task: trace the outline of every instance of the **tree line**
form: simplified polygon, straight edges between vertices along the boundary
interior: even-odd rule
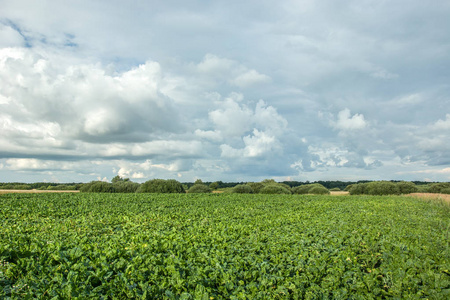
[[[255,194],[259,193],[268,194],[328,194],[332,191],[347,191],[352,195],[380,195],[405,194],[417,192],[436,193],[443,193],[450,194],[450,182],[439,182],[431,183],[420,181],[407,182],[405,181],[360,181],[354,182],[332,181],[319,181],[313,182],[287,181],[277,182],[272,179],[266,179],[260,182],[224,182],[220,181],[210,182],[204,182],[200,179],[193,182],[182,182],[172,179],[154,179],[141,183],[134,182],[127,178],[123,178],[119,176],[115,176],[110,182],[98,181],[92,181],[88,183],[66,183],[62,184],[45,182],[31,183],[21,183],[17,182],[9,183],[0,183],[0,189],[36,190],[79,190],[80,192],[103,193],[208,193],[215,191],[230,193],[242,193]]]

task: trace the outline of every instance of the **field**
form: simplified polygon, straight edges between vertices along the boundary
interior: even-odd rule
[[[450,208],[446,204],[399,196],[315,196],[215,194],[127,194],[54,193],[50,194],[0,194],[0,299],[126,299],[130,298],[147,299],[333,299],[408,298],[450,299]]]
[[[20,193],[77,193],[80,191],[74,190],[39,190],[35,189],[29,190],[12,190],[4,189],[6,190],[0,189],[0,194]]]

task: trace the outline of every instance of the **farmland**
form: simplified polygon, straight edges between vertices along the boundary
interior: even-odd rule
[[[351,196],[215,194],[134,194],[55,193],[51,194],[0,194],[0,298],[67,299],[71,298],[116,299],[136,298],[147,299],[331,299],[404,298],[422,298],[445,299],[450,297],[450,210],[448,205],[403,196]]]

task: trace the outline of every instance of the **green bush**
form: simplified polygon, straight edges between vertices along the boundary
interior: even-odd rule
[[[254,192],[250,185],[246,184],[238,184],[240,185],[236,185],[232,190],[233,193],[250,194],[254,193]]]
[[[129,181],[116,181],[113,185],[114,189],[116,193],[135,193],[140,186],[140,184],[135,182]]]
[[[96,182],[98,181],[90,181],[92,182],[82,184],[82,186],[80,188],[80,192],[90,192],[91,186]]]
[[[76,186],[72,185],[67,185],[61,184],[63,185],[59,185],[53,186],[51,185],[46,188],[48,190],[76,190]]]
[[[295,194],[329,194],[329,191],[322,185],[318,183],[313,183],[315,184],[307,184],[299,186],[293,188],[292,191]]]
[[[367,187],[368,183],[357,183],[359,184],[355,184],[349,185],[349,190],[348,190],[350,195],[358,195],[367,194]]]
[[[80,192],[84,192],[101,193],[113,193],[114,191],[113,185],[111,183],[99,181],[94,181],[85,184],[80,188]]]
[[[33,188],[29,185],[25,184],[17,184],[19,185],[15,185],[14,184],[13,189],[20,190],[30,190]]]
[[[300,185],[302,186],[297,186],[293,188],[292,189],[293,193],[296,194],[308,194],[309,191],[311,187],[309,186],[311,185]]]
[[[398,187],[395,183],[386,181],[378,181],[376,182],[371,182],[367,184],[367,193],[370,195],[396,195],[400,194],[400,191]]]
[[[351,185],[347,185],[344,190],[345,191],[350,191],[350,190],[353,186],[355,184],[349,184]]]
[[[450,188],[443,188],[442,190],[441,188],[441,193],[444,194],[450,194]]]
[[[417,186],[414,183],[410,182],[409,182],[404,181],[396,183],[396,184],[399,190],[400,194],[408,194],[417,192],[418,190]]]
[[[259,193],[262,194],[292,194],[292,192],[284,187],[283,185],[277,184],[268,184],[261,189]]]
[[[419,185],[415,186],[417,187],[417,192],[422,193],[428,193],[429,191],[429,189],[431,185],[429,184],[425,184],[423,185]]]
[[[181,183],[177,181],[172,179],[168,180],[160,179],[155,179],[147,181],[145,183],[141,184],[137,190],[135,191],[138,193],[185,193],[185,189]]]
[[[375,182],[361,183],[357,184],[353,184],[349,191],[350,195],[360,195],[364,194],[369,195],[398,195],[402,193],[401,190],[405,193],[409,193],[408,191],[414,190],[415,185],[407,183],[401,182],[402,183],[397,183],[386,181],[373,181]]]
[[[211,189],[206,185],[205,184],[197,183],[198,184],[194,184],[192,187],[191,186],[187,192],[190,193],[211,193]]]
[[[314,186],[309,190],[309,194],[313,194],[320,195],[330,194],[330,191],[324,187],[322,186]]]
[[[213,190],[217,190],[219,187],[219,183],[217,182],[212,182],[209,186],[210,189]]]
[[[259,193],[262,188],[264,188],[264,184],[260,182],[247,182],[246,185],[250,186],[252,189],[254,193]]]
[[[330,189],[330,191],[341,191],[341,189],[337,187]]]
[[[442,193],[442,189],[443,190],[450,188],[450,182],[444,182],[442,183],[435,183],[430,185],[428,189],[428,192],[433,193]]]
[[[292,190],[290,186],[284,183],[276,183],[276,185],[284,187],[286,189],[292,194]]]

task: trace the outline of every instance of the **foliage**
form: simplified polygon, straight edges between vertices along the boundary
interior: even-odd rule
[[[417,192],[418,190],[417,186],[413,183],[411,182],[407,182],[404,181],[396,183],[396,184],[399,190],[399,193],[402,194],[408,194]]]
[[[45,189],[47,190],[75,190],[78,188],[74,185],[68,185],[63,184],[59,185],[55,185],[57,186],[50,185]]]
[[[123,178],[118,175],[116,175],[113,179],[112,177],[111,183],[112,183],[125,182],[129,181],[129,178]]]
[[[183,185],[179,182],[173,179],[168,180],[160,179],[152,179],[140,185],[136,192],[139,193],[185,193],[185,191]]]
[[[113,184],[114,191],[117,193],[135,193],[140,186],[140,184],[138,183],[126,180],[121,180],[123,181],[115,181]]]
[[[415,184],[411,182],[400,182],[378,181],[362,183],[357,184],[353,184],[349,189],[349,193],[352,195],[364,195],[362,194],[371,195],[392,195],[407,194],[415,192],[419,190]]]
[[[211,189],[206,185],[205,184],[201,184],[197,183],[198,184],[194,184],[193,186],[189,188],[187,192],[190,193],[211,193]]]
[[[114,191],[113,185],[111,183],[100,181],[94,181],[85,184],[80,188],[80,192],[97,193],[113,193]]]
[[[246,185],[250,186],[252,189],[254,193],[259,193],[264,186],[264,184],[259,182],[250,182],[246,183]]]
[[[261,189],[259,193],[262,194],[292,194],[291,190],[289,188],[289,190],[284,186],[280,184],[269,184],[267,185],[266,185]]]
[[[305,185],[294,187],[292,190],[294,194],[308,194],[309,190],[311,189],[311,185],[307,184],[309,185]]]
[[[433,193],[443,193],[442,190],[450,189],[450,182],[447,182],[443,183],[437,183],[431,184],[428,188],[428,192]]]
[[[0,299],[368,299],[448,299],[450,281],[449,242],[447,230],[450,226],[450,214],[440,205],[406,197],[388,196],[343,197],[320,196],[212,194],[197,195],[181,194],[59,194],[11,194],[0,197]]]
[[[350,195],[359,195],[368,194],[367,183],[360,183],[358,184],[352,184],[348,190]]]
[[[341,191],[341,189],[337,187],[333,188],[331,188],[330,191]]]
[[[233,193],[247,194],[251,194],[254,193],[254,192],[250,185],[246,184],[242,184],[235,186],[232,190]]]
[[[321,195],[328,194],[330,193],[328,189],[326,189],[323,185],[316,183],[312,184],[308,184],[295,187],[292,190],[294,194],[316,194]]]
[[[309,194],[319,195],[323,195],[330,194],[330,191],[324,187],[322,186],[314,186],[309,190]]]
[[[396,183],[385,181],[380,181],[376,182],[373,182],[367,183],[367,194],[372,195],[396,195],[400,194],[400,191]]]
[[[217,190],[219,187],[219,182],[216,181],[216,182],[211,183],[209,186],[210,189],[213,190]]]

